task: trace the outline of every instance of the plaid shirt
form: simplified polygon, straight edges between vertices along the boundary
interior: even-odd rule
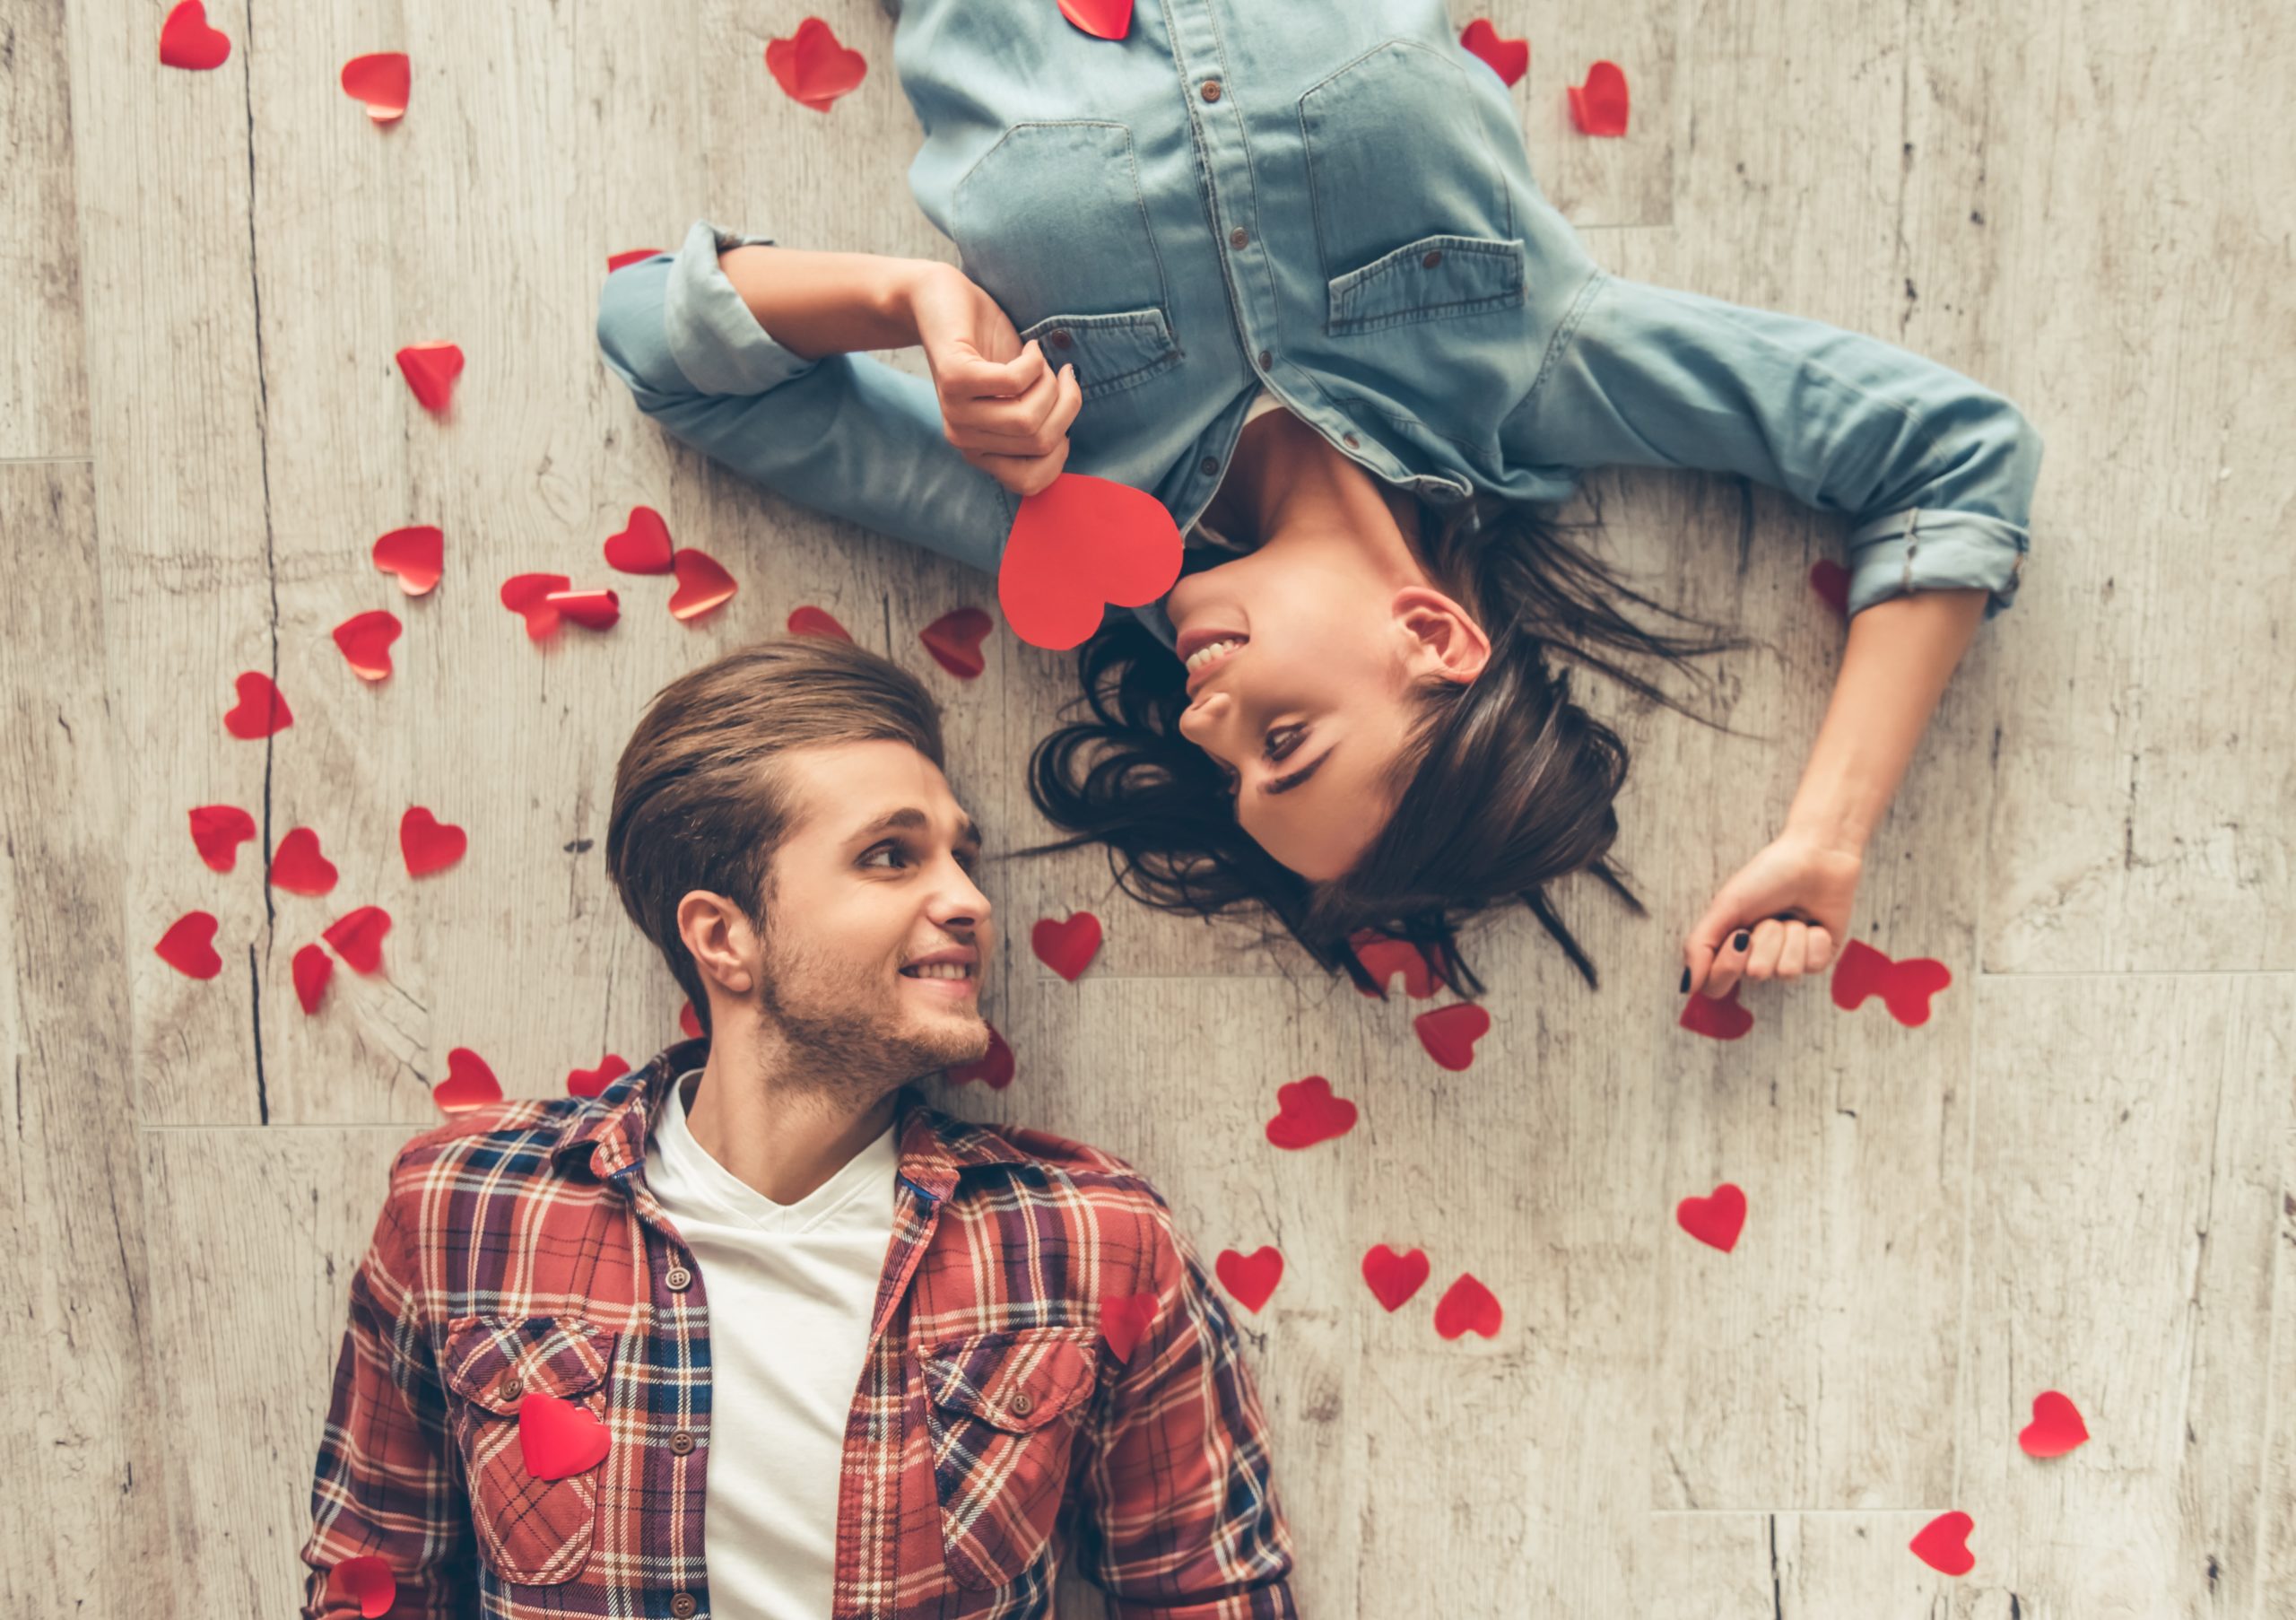
[[[1289,1620],[1290,1541],[1271,1485],[1263,1415],[1226,1311],[1156,1191],[1116,1158],[1041,1133],[960,1122],[909,1094],[901,1100],[896,1222],[844,1444],[832,1616],[838,1620],[986,1620],[1048,1616],[1063,1542],[1126,1620]],[[710,1608],[703,1531],[712,1365],[704,1280],[644,1180],[645,1135],[665,1086],[707,1057],[707,1039],[676,1043],[596,1098],[515,1102],[471,1113],[418,1137],[398,1154],[371,1246],[357,1271],[317,1468],[303,1616],[344,1620],[359,1605],[327,1587],[330,1568],[360,1555],[379,1555],[397,1577],[396,1616],[707,1616]],[[523,1466],[517,1413],[526,1393],[563,1397],[604,1420],[611,1440],[604,1460],[571,1477],[543,1482]],[[1102,1306],[1145,1294],[1154,1302],[1136,1344],[1120,1357],[1102,1333]]]

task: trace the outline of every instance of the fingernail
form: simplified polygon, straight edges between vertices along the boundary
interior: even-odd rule
[[[1690,989],[1692,978],[1691,971],[1686,966],[1682,972],[1679,993],[1686,993]]]
[[[1734,941],[1734,948],[1742,952],[1747,949],[1750,943],[1750,931],[1741,930],[1735,936]]]

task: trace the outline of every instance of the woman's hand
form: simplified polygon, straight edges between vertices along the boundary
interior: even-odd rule
[[[964,459],[1021,496],[1044,490],[1063,471],[1068,454],[1067,431],[1081,406],[1081,389],[1071,365],[1055,372],[1033,339],[1023,347],[1009,318],[984,291],[952,266],[942,266],[917,279],[908,292],[918,339],[933,375],[948,440],[963,453]]]
[[[1863,864],[1863,849],[1789,829],[1727,880],[1683,942],[1690,991],[1715,997],[1726,996],[1740,979],[1794,979],[1827,969],[1846,933]]]

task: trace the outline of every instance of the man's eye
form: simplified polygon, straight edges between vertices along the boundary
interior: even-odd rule
[[[873,863],[877,856],[883,855],[889,856],[900,855],[905,856],[905,852],[895,845],[881,845],[867,852],[862,858],[862,865],[867,866]]]

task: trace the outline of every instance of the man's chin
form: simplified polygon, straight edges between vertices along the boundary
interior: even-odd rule
[[[932,1021],[931,1026],[911,1029],[910,1041],[918,1073],[922,1073],[978,1061],[987,1054],[993,1043],[989,1026],[976,1011],[961,1017],[953,1012]]]

